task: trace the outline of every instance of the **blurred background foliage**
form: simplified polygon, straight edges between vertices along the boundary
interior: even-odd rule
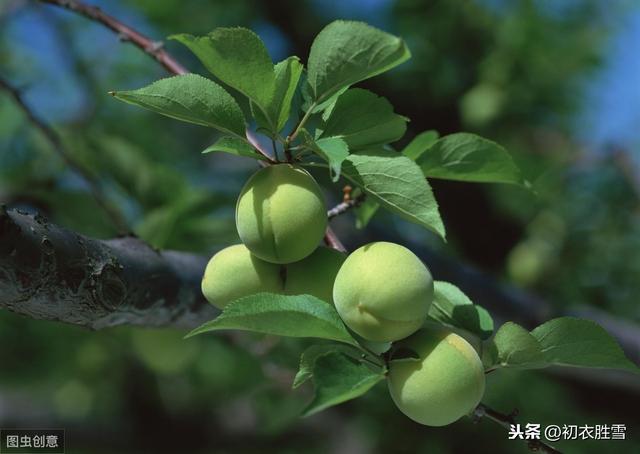
[[[583,0],[561,2],[481,0],[274,0],[268,1],[118,0],[96,2],[109,13],[158,39],[177,32],[203,34],[218,26],[242,25],[253,29],[264,39],[275,62],[293,53],[305,60],[312,39],[325,24],[336,18],[362,19],[406,38],[414,56],[410,62],[363,85],[391,100],[397,112],[412,118],[404,144],[422,130],[435,129],[444,134],[463,130],[478,133],[507,146],[522,167],[533,189],[432,181],[449,234],[445,245],[425,231],[380,212],[367,231],[355,231],[352,214],[336,220],[335,227],[350,248],[375,237],[375,232],[482,269],[500,281],[514,284],[542,297],[557,315],[596,310],[636,327],[640,320],[637,298],[640,293],[640,135],[638,128],[640,97],[640,10],[636,2]],[[0,427],[66,427],[70,453],[205,452],[527,452],[525,444],[507,440],[506,431],[487,422],[462,421],[443,429],[420,427],[399,414],[382,385],[364,398],[301,421],[295,417],[310,396],[310,389],[291,392],[290,383],[305,342],[249,336],[207,336],[183,341],[181,331],[122,328],[93,332],[49,322],[29,320],[4,312],[0,316]],[[136,88],[166,75],[162,68],[132,46],[123,44],[109,31],[82,18],[30,1],[8,0],[0,4],[0,73],[21,89],[27,103],[62,134],[66,147],[103,185],[111,201],[122,209],[135,232],[155,246],[208,254],[237,240],[233,222],[234,202],[240,187],[256,166],[251,160],[220,155],[204,157],[198,153],[215,140],[215,133],[112,101],[107,90]],[[627,377],[607,384],[553,372],[496,372],[489,376],[487,402],[505,411],[518,407],[522,421],[546,424],[627,424],[629,441],[560,442],[569,453],[638,452],[640,388]],[[108,239],[117,233],[92,198],[84,181],[69,170],[11,100],[0,93],[0,200],[10,206],[40,211],[54,221],[86,235]],[[192,56],[172,41],[165,46],[190,69],[205,73]],[[341,190],[319,174],[331,203],[340,199]]]

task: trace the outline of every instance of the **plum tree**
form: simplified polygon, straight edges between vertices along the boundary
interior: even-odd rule
[[[325,247],[319,247],[311,255],[300,261],[288,265],[287,270],[285,286],[285,293],[292,295],[297,294],[309,294],[327,302],[333,302],[333,287],[336,275],[344,262],[347,256],[339,251]]]
[[[420,328],[425,321],[433,296],[434,289],[432,276],[426,266],[409,249],[397,244],[386,242],[374,242],[357,249],[346,260],[336,276],[333,292],[333,298],[338,312],[348,327],[367,340],[381,342],[394,341],[407,337]]]
[[[294,387],[311,378],[317,394],[305,411],[306,415],[362,395],[386,377],[392,398],[403,413],[420,423],[435,426],[450,424],[477,407],[485,388],[483,365],[473,346],[491,351],[485,359],[487,369],[542,367],[552,364],[619,368],[638,371],[611,337],[593,322],[563,317],[549,321],[529,332],[512,322],[501,326],[492,338],[493,322],[488,311],[474,304],[459,288],[444,282],[436,284],[437,311],[431,314],[440,327],[425,323],[434,295],[434,282],[428,269],[408,248],[380,241],[364,246],[347,257],[318,246],[328,222],[320,186],[302,167],[326,167],[333,182],[348,180],[355,188],[344,187],[345,200],[330,211],[332,217],[359,206],[358,221],[363,227],[380,206],[445,238],[445,228],[428,178],[484,183],[509,183],[525,187],[530,186],[506,150],[498,144],[467,132],[440,136],[433,130],[421,132],[398,154],[389,147],[404,136],[408,119],[395,113],[387,99],[353,85],[402,63],[411,55],[403,40],[363,23],[339,20],[328,25],[313,41],[306,67],[294,56],[274,66],[266,48],[255,33],[241,27],[217,29],[205,36],[177,35],[176,39],[189,48],[217,79],[247,98],[252,108],[244,111],[229,92],[214,82],[179,68],[177,77],[163,79],[136,91],[110,92],[117,98],[164,115],[220,130],[225,135],[205,150],[255,158],[267,166],[252,176],[241,191],[236,208],[236,226],[244,246],[235,246],[216,255],[208,265],[202,285],[205,296],[220,308],[238,297],[248,296],[189,335],[230,328],[294,337],[313,337],[349,344],[360,352],[330,344],[312,345],[303,353]],[[264,151],[246,128],[249,123],[272,140],[273,153]],[[478,412],[504,424],[512,418],[481,406]],[[299,294],[310,294],[335,304],[335,308]],[[328,234],[326,242],[338,247],[339,239]],[[598,343],[600,355],[589,355],[592,344]],[[564,354],[548,354],[559,346]],[[539,441],[535,448],[552,448]],[[303,102],[293,102],[302,91]],[[407,349],[414,355],[400,354]]]
[[[393,352],[389,363],[388,386],[393,400],[399,409],[410,418],[419,423],[431,426],[442,426],[452,423],[473,410],[481,400],[485,387],[485,377],[482,363],[476,351],[465,339],[451,331],[437,327],[426,326],[410,337],[394,345],[394,352],[413,351],[419,358],[394,358]]]
[[[203,294],[210,303],[221,309],[233,300],[256,293],[263,292],[283,293],[283,283],[280,272],[280,266],[262,260],[256,257],[242,244],[230,246],[216,253],[207,264],[201,284]]]
[[[278,164],[261,169],[248,180],[241,192],[236,205],[236,226],[241,240],[254,255],[269,262],[281,264],[296,262],[308,256],[315,250],[323,236],[327,223],[326,207],[320,187],[308,172],[298,167],[288,164]]]

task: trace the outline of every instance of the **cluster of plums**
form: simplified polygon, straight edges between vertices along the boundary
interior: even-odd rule
[[[207,265],[202,283],[203,293],[209,302],[220,308],[241,297],[261,292],[288,294],[308,294],[333,304],[347,327],[365,340],[375,342],[393,342],[388,369],[388,383],[391,396],[400,410],[413,420],[426,425],[439,426],[450,424],[474,409],[484,393],[485,379],[482,363],[474,347],[456,332],[426,322],[434,291],[433,280],[428,268],[407,248],[390,242],[376,242],[365,245],[347,256],[333,249],[318,247],[327,226],[326,206],[319,185],[307,171],[289,164],[279,164],[262,168],[250,178],[242,190],[236,205],[236,225],[242,243],[225,248],[213,256]]]

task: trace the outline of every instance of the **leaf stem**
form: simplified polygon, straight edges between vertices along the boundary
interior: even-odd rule
[[[312,167],[329,168],[329,166],[328,164],[313,162],[304,162],[300,164],[303,166]]]
[[[376,367],[383,368],[384,370],[385,366],[383,363],[380,363],[372,359],[366,354],[362,354],[359,358]]]
[[[360,358],[365,359],[369,362],[377,366],[382,368],[386,368],[386,362],[381,357],[381,356],[364,346],[359,343],[358,342],[357,347],[364,353]]]
[[[296,138],[302,128],[306,123],[312,114],[313,110],[316,106],[316,102],[313,102],[305,114],[296,126],[291,134],[286,138],[285,143],[285,151],[289,148],[290,143]]]

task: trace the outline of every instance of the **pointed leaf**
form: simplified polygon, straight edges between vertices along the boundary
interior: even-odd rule
[[[143,107],[169,117],[184,121],[214,128],[242,138],[245,133],[245,121],[241,109],[231,95],[216,83],[210,80],[195,74],[187,74],[159,80],[141,89],[129,91],[115,91],[110,93],[116,98],[125,102]]]
[[[266,107],[267,115],[263,114],[261,110],[255,108],[255,106],[252,102],[252,110],[258,124],[262,128],[269,132],[270,136],[275,138],[284,127],[290,115],[292,102],[303,68],[297,57],[290,57],[274,66],[275,79],[275,90],[274,95],[269,103]]]
[[[428,177],[472,182],[524,184],[520,171],[507,151],[496,143],[473,134],[465,133],[457,133],[443,137],[437,141],[423,153],[417,161],[424,173]]]
[[[190,332],[187,337],[216,330],[231,329],[244,330],[276,335],[294,337],[308,337],[334,340],[354,345],[358,344],[349,333],[333,306],[315,297],[308,295],[283,295],[267,293],[260,293],[241,298],[230,303],[224,308],[222,314]]]
[[[304,145],[321,157],[329,164],[330,174],[334,182],[338,181],[341,174],[341,168],[344,161],[349,155],[349,149],[346,143],[342,139],[335,137],[328,137],[316,140],[315,141],[305,129],[301,130],[303,138]]]
[[[428,228],[444,238],[445,232],[436,200],[428,183],[417,165],[407,157],[395,152],[383,149],[365,150],[350,155],[343,164],[342,171],[345,176],[384,207],[398,214],[405,219]]]
[[[434,320],[456,327],[464,329],[476,335],[482,339],[486,339],[491,336],[493,329],[493,321],[489,313],[483,307],[473,304],[471,300],[457,287],[447,282],[439,281],[434,281],[434,299],[429,311],[429,317]]]
[[[304,112],[308,112],[311,108],[311,113],[318,113],[330,109],[341,95],[349,88],[347,87],[343,87],[324,101],[320,102],[315,102],[306,78],[304,79],[301,91],[303,102],[301,107]]]
[[[439,133],[434,130],[429,130],[419,134],[402,150],[402,154],[406,156],[415,161],[430,147],[437,141],[439,137]]]
[[[346,354],[352,357],[357,358],[359,350],[352,347],[334,343],[327,344],[318,344],[308,347],[301,355],[300,360],[299,369],[293,381],[292,388],[297,388],[312,377],[316,359],[319,357],[332,352],[338,352]]]
[[[509,368],[528,369],[546,367],[549,365],[536,338],[529,333],[526,329],[515,323],[511,322],[507,322],[499,328],[489,345],[495,349],[494,366]]]
[[[382,370],[375,370],[354,359],[339,352],[331,352],[317,358],[313,368],[313,381],[316,389],[314,398],[305,411],[303,416],[308,416],[330,407],[358,397],[364,394],[380,381],[384,379],[384,374]]]
[[[560,365],[599,368],[611,368],[628,370],[633,372],[640,373],[640,369],[626,357],[616,340],[601,327],[593,321],[569,317],[561,317],[549,321],[534,329],[531,334],[538,342],[546,359],[550,363]]]
[[[345,141],[351,150],[390,143],[400,139],[405,133],[407,119],[393,112],[393,107],[386,99],[366,90],[357,88],[348,90],[337,99],[335,105],[325,111],[322,137],[339,137]]]
[[[379,209],[380,204],[370,198],[366,198],[359,206],[355,208],[356,218],[356,229],[364,229]]]
[[[210,72],[224,83],[236,89],[258,105],[265,112],[273,95],[275,87],[275,79],[273,63],[263,42],[254,32],[245,28],[218,28],[204,36],[198,37],[188,34],[176,35],[169,37],[178,41],[190,49]]]
[[[212,152],[224,152],[239,156],[243,156],[258,159],[265,160],[265,158],[255,150],[251,144],[244,140],[234,137],[224,136],[219,139],[213,144],[209,146],[201,152],[204,154]]]
[[[384,72],[402,63],[410,57],[410,53],[402,39],[377,29],[361,22],[345,21],[335,21],[324,28],[317,36],[312,45],[308,62],[308,82],[314,102],[319,103],[325,101],[340,90],[353,84]]]

